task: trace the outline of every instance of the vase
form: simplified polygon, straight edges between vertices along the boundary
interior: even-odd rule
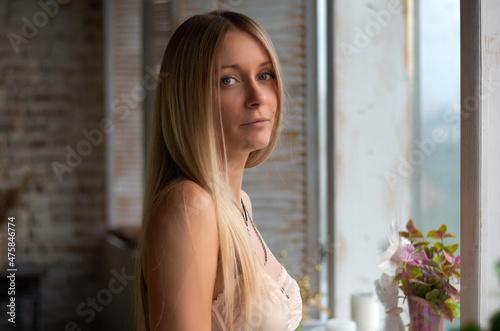
[[[444,331],[444,317],[437,314],[434,310],[425,299],[419,297],[409,296],[408,300],[410,319],[410,327],[409,331]]]

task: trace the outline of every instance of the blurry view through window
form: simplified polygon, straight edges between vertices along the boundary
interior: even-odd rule
[[[416,127],[417,131],[414,148],[422,151],[425,156],[424,162],[415,169],[415,179],[413,187],[413,213],[416,223],[426,232],[446,222],[449,232],[458,236],[453,242],[460,242],[460,120],[459,114],[460,94],[460,19],[459,10],[460,2],[456,0],[421,0],[419,4],[419,17],[418,86],[419,92],[418,109],[419,123]],[[458,320],[452,325],[459,326]]]

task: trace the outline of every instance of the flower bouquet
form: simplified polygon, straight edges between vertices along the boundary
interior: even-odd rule
[[[460,287],[457,281],[460,276],[460,256],[453,256],[458,248],[458,243],[446,246],[443,239],[456,237],[446,232],[448,227],[444,224],[437,230],[429,231],[426,237],[414,226],[413,221],[409,220],[406,226],[407,231],[397,232],[396,223],[394,216],[391,224],[390,243],[383,255],[379,266],[384,272],[380,280],[375,283],[378,296],[387,309],[386,330],[404,330],[403,324],[399,316],[402,311],[397,305],[399,288],[404,294],[404,299],[408,301],[410,313],[410,327],[411,331],[420,330],[442,330],[443,318],[451,321],[459,316],[460,306]],[[435,242],[427,240],[432,238]]]

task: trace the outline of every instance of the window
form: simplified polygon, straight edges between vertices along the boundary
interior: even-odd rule
[[[500,225],[498,221],[500,193],[500,161],[498,149],[500,142],[500,72],[498,56],[500,25],[497,19],[499,8],[493,0],[478,2],[460,2],[460,20],[457,19],[459,1],[405,1],[402,10],[399,1],[374,1],[369,4],[345,1],[328,2],[327,18],[332,21],[327,42],[333,50],[328,54],[332,75],[328,90],[331,101],[328,110],[334,117],[334,124],[327,129],[334,132],[333,160],[327,167],[335,169],[334,194],[328,196],[335,210],[329,221],[333,226],[330,237],[334,247],[333,268],[329,278],[336,317],[350,318],[350,296],[355,293],[373,291],[373,281],[380,273],[375,264],[380,255],[380,242],[387,239],[388,222],[395,211],[403,227],[407,218],[414,217],[433,224],[422,224],[425,229],[447,223],[451,232],[461,233],[462,281],[461,320],[480,320],[485,329],[488,317],[499,307],[499,283],[495,269],[499,259],[500,245]],[[460,84],[457,69],[458,53],[460,56]],[[443,53],[448,49],[454,57]],[[460,172],[460,187],[456,178]],[[456,208],[460,202],[460,215]],[[441,56],[446,60],[439,64]]]
[[[418,32],[419,36],[418,59],[418,107],[417,111],[419,123],[415,123],[419,137],[415,139],[414,149],[422,152],[423,162],[416,169],[413,193],[415,197],[413,209],[415,220],[426,232],[446,222],[449,232],[459,235],[460,229],[460,67],[460,25],[459,2],[452,0],[443,0],[435,1],[425,0],[419,2],[418,20],[419,24]]]
[[[424,0],[418,2],[417,19],[417,73],[415,110],[417,117],[413,127],[416,131],[413,148],[423,158],[416,160],[420,164],[414,164],[415,170],[412,186],[412,216],[416,224],[425,234],[429,231],[437,228],[445,222],[449,232],[458,237],[447,242],[460,242],[460,6],[459,2],[454,0]],[[459,325],[459,318],[453,322],[454,327]]]

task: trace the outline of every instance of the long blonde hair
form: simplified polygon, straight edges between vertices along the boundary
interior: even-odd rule
[[[219,239],[219,254],[224,284],[225,312],[227,327],[232,328],[234,306],[239,303],[243,318],[251,316],[251,303],[257,292],[256,281],[258,274],[262,269],[259,265],[239,213],[233,202],[226,176],[220,169],[227,169],[225,150],[218,146],[225,146],[219,107],[213,102],[219,91],[216,74],[217,61],[215,51],[229,31],[234,30],[246,32],[256,38],[266,49],[273,65],[278,97],[278,104],[269,144],[264,148],[251,152],[246,163],[245,168],[255,167],[267,159],[276,145],[279,134],[283,109],[283,82],[280,63],[273,45],[265,30],[251,18],[239,13],[228,11],[214,11],[207,14],[193,16],[178,27],[167,46],[161,67],[159,83],[156,90],[147,160],[146,179],[143,206],[141,234],[139,240],[134,283],[137,330],[149,330],[148,316],[149,312],[147,294],[143,277],[142,255],[146,229],[164,195],[183,180],[190,180],[196,183],[210,194],[215,205]],[[237,289],[240,294],[237,300],[232,289]]]

